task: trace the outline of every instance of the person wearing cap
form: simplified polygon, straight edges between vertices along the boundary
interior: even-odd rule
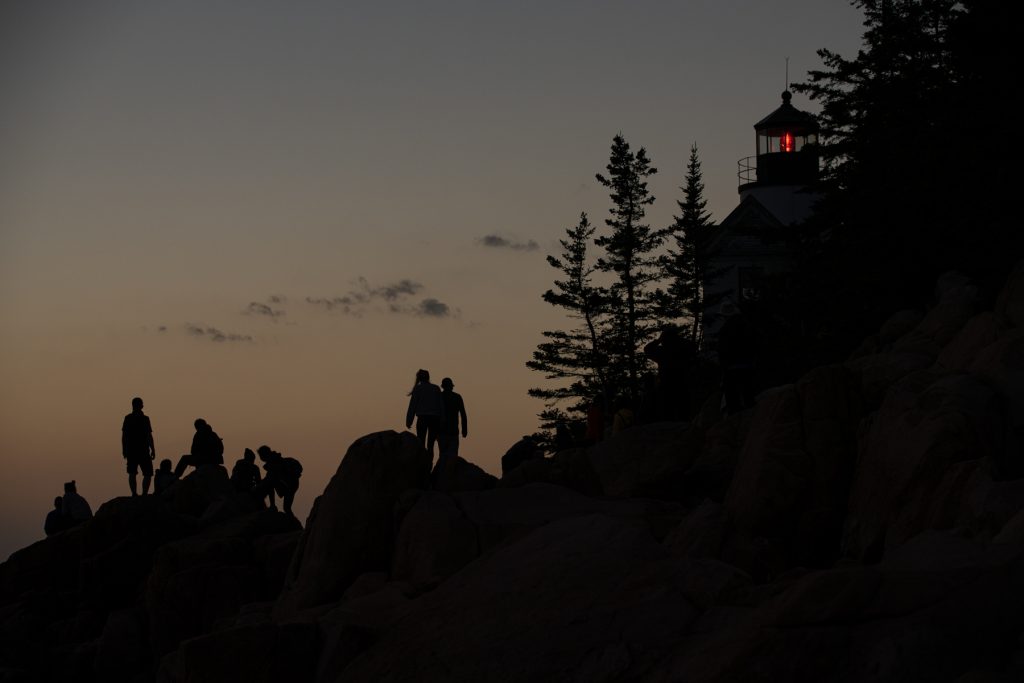
[[[458,455],[460,431],[462,438],[468,437],[468,421],[463,399],[460,394],[453,392],[454,384],[452,380],[446,377],[441,382],[443,410],[439,433],[439,455],[437,467],[438,471],[442,471],[449,459]]]

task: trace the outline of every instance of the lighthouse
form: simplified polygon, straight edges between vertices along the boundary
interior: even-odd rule
[[[716,254],[710,271],[718,273],[714,280],[705,283],[707,293],[721,293],[740,307],[757,301],[761,295],[762,283],[766,275],[786,270],[792,265],[792,254],[779,238],[780,231],[800,224],[808,218],[818,197],[812,189],[819,175],[818,125],[814,116],[793,106],[789,90],[782,93],[780,106],[755,124],[755,155],[738,160],[739,203],[722,221],[714,232],[710,249]],[[705,322],[705,339],[713,339],[721,322],[716,310],[708,310]]]
[[[722,222],[724,226],[748,199],[753,199],[770,212],[773,218],[782,225],[793,225],[807,219],[816,197],[807,190],[817,180],[819,171],[818,126],[814,116],[795,108],[791,103],[792,95],[786,90],[782,95],[782,105],[755,124],[756,155],[739,160],[738,167],[740,206]]]

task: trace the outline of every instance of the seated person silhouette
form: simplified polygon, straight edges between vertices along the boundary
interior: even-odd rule
[[[68,526],[62,512],[62,503],[63,499],[60,495],[54,498],[54,509],[47,514],[44,524],[44,530],[47,536],[51,536],[64,530]]]
[[[261,480],[260,469],[255,463],[256,454],[247,447],[244,451],[243,458],[238,460],[234,465],[230,479],[236,490],[240,492],[251,492],[258,486]]]
[[[159,469],[155,472],[154,487],[154,491],[158,494],[163,492],[179,479],[178,475],[172,471],[172,461],[169,459],[163,459],[160,464]]]
[[[198,467],[223,464],[223,442],[206,421],[200,418],[194,421],[195,433],[190,452],[180,458],[174,472],[180,478],[188,466]]]
[[[276,509],[275,493],[282,498],[284,512],[291,515],[291,506],[297,491],[302,470],[301,464],[294,458],[286,458],[266,445],[261,445],[257,451],[261,460],[264,464],[265,475],[261,484],[254,489],[254,493],[261,498],[268,495],[271,509]]]
[[[62,513],[68,526],[75,526],[93,517],[91,508],[86,500],[82,496],[78,494],[75,480],[64,484],[64,495],[62,501]]]

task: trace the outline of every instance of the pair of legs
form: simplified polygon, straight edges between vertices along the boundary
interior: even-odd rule
[[[451,434],[438,434],[438,459],[432,475],[435,482],[436,480],[449,464],[458,456],[459,446],[459,433]]]
[[[153,468],[152,459],[148,453],[143,455],[133,456],[127,456],[127,469],[129,485],[132,497],[137,495],[137,472],[141,469],[143,474],[142,487],[142,491],[143,495],[148,494],[153,474]]]
[[[271,509],[276,509],[275,493],[281,497],[283,510],[286,514],[292,515],[292,504],[298,487],[297,484],[293,485],[288,482],[265,479],[251,491],[261,500],[265,497],[269,497],[269,504]]]
[[[434,445],[437,440],[440,426],[440,416],[436,415],[417,415],[416,430],[417,436],[421,441],[426,449],[433,458],[434,449]]]

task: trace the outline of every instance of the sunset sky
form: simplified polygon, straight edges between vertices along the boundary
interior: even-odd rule
[[[633,147],[645,146],[659,173],[653,180],[652,225],[670,223],[691,143],[698,143],[712,217],[721,220],[736,204],[736,161],[755,152],[752,124],[779,105],[789,56],[791,82],[821,65],[814,50],[825,46],[851,56],[859,43],[861,15],[843,0],[724,1],[296,2],[4,2],[0,14],[0,444],[5,486],[0,501],[0,557],[43,536],[42,522],[63,482],[74,478],[93,508],[129,490],[120,449],[120,425],[134,395],[144,397],[160,460],[188,452],[196,416],[205,418],[224,439],[228,466],[247,448],[266,443],[305,464],[295,509],[302,521],[353,440],[372,431],[403,428],[407,395],[418,367],[454,380],[467,405],[470,432],[461,454],[496,475],[507,446],[536,428],[540,403],[525,394],[543,378],[523,367],[545,330],[566,326],[559,313],[540,300],[555,275],[543,258],[584,210],[601,226],[610,203],[593,175],[604,170],[612,137],[621,131]],[[797,95],[794,106],[813,111],[815,106]]]

